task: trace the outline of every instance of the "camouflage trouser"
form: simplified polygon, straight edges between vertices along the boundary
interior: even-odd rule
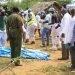
[[[11,31],[10,29],[10,34],[9,38],[10,36],[10,41],[11,53],[11,58],[16,58],[20,56],[21,50],[22,38],[22,32],[18,31],[20,30],[13,29]]]

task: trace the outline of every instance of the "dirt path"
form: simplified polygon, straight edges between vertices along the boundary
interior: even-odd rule
[[[55,53],[51,55],[51,60],[37,60],[33,59],[35,60],[28,62],[26,62],[22,60],[21,61],[22,66],[17,66],[11,67],[11,70],[8,69],[1,73],[0,75],[44,75],[46,74],[37,70],[39,70],[45,67],[50,66],[51,66],[51,65],[55,67],[62,63],[66,63],[68,61],[61,61],[57,60],[57,57],[61,57],[59,56],[55,56],[58,55],[56,54],[57,52],[55,52]],[[60,51],[59,50],[58,53],[60,55]]]
[[[0,74],[1,75],[46,75],[44,72],[40,71],[42,68],[49,66],[51,66],[51,65],[55,67],[62,63],[67,63],[67,61],[62,61],[56,60],[61,57],[61,51],[57,50],[57,51],[50,52],[50,48],[49,50],[50,47],[46,48],[47,47],[41,49],[44,50],[50,53],[50,56],[51,60],[37,60],[35,59],[28,62],[29,61],[24,61],[24,59],[22,60],[21,61],[22,66],[18,66],[10,67],[10,69],[7,69],[1,73]],[[41,40],[40,42],[41,39],[38,39],[38,36],[36,39],[36,44],[34,45],[29,44],[31,43],[26,44],[25,47],[30,48],[37,49],[35,48],[39,49],[41,44]],[[37,43],[37,41],[38,41],[38,42]],[[8,44],[7,45],[8,47]],[[24,47],[24,46],[23,45],[23,47]],[[26,58],[26,60],[27,60],[27,59]]]

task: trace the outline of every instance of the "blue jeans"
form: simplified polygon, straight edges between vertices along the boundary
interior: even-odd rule
[[[45,45],[45,40],[44,39],[46,34],[47,45],[49,45],[49,39],[50,35],[49,37],[50,33],[50,29],[46,28],[44,28],[42,32],[42,45]]]

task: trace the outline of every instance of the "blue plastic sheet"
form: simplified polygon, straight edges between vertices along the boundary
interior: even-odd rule
[[[27,49],[21,48],[21,57],[31,59],[39,59],[46,60],[50,60],[49,56],[51,55],[47,53],[47,52],[39,50]],[[0,51],[0,56],[3,57],[11,57],[11,49],[9,48],[2,48],[1,46]]]

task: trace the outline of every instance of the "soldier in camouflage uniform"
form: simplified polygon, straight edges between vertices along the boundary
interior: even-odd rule
[[[18,16],[19,9],[17,7],[13,7],[12,11],[13,9],[13,13],[8,17],[6,29],[7,29],[7,33],[8,37],[7,40],[10,40],[11,53],[11,57],[15,63],[15,65],[19,65],[20,63],[19,57],[21,52],[22,38],[22,24],[23,26],[22,20],[20,16],[19,14]]]

